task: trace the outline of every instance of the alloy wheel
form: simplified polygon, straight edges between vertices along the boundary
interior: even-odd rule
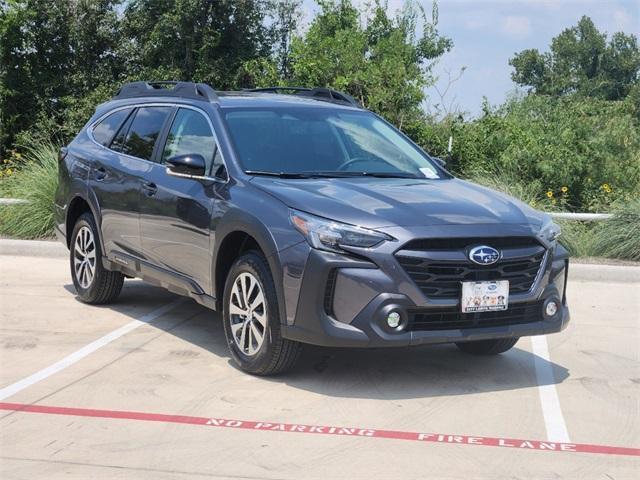
[[[74,248],[74,264],[75,276],[81,287],[85,289],[89,288],[95,275],[96,261],[96,252],[94,236],[90,228],[86,226],[82,226],[78,231],[76,236]]]
[[[258,279],[252,273],[242,272],[235,278],[230,297],[229,318],[232,336],[237,347],[247,356],[253,356],[259,351],[264,341],[267,327],[267,313],[264,292]]]

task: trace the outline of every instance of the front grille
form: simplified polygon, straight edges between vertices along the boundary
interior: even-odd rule
[[[405,271],[426,297],[437,299],[459,299],[461,292],[461,282],[470,281],[505,280],[510,281],[510,294],[526,293],[531,290],[545,257],[545,248],[532,238],[524,237],[496,238],[438,239],[412,241],[396,253],[396,258]],[[488,266],[475,264],[468,259],[468,252],[472,247],[485,244],[497,248],[502,252],[502,258],[496,263]]]
[[[541,302],[532,302],[511,305],[507,310],[475,313],[461,313],[458,307],[448,307],[414,310],[408,312],[409,318],[408,331],[428,331],[458,329],[468,329],[499,326],[506,326],[536,322],[541,320]]]

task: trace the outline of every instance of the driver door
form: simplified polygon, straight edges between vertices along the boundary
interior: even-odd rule
[[[172,273],[186,276],[196,282],[205,293],[211,292],[211,246],[212,214],[218,190],[226,185],[224,181],[183,178],[168,174],[165,161],[173,156],[187,154],[201,154],[205,160],[209,177],[218,169],[224,170],[210,120],[199,110],[183,107],[177,109],[167,133],[165,142],[158,151],[156,160],[147,178],[148,186],[141,192],[140,213],[140,228],[143,253],[147,261]]]

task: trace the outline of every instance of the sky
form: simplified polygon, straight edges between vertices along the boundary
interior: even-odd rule
[[[482,100],[485,95],[491,104],[500,104],[517,88],[510,78],[512,69],[507,62],[515,53],[528,48],[536,48],[542,51],[548,50],[552,38],[565,29],[576,24],[583,14],[589,16],[600,30],[611,34],[618,31],[640,35],[640,0],[439,0],[439,32],[453,40],[455,46],[439,60],[433,71],[439,79],[436,84],[441,93],[449,84],[449,77],[456,78],[462,67],[467,67],[461,77],[450,85],[442,103],[475,116],[481,111]],[[428,96],[427,105],[441,102],[439,92],[433,87],[426,90]],[[403,0],[388,0],[389,9],[394,10],[403,4]],[[431,0],[418,0],[429,15],[431,11]],[[314,8],[311,1],[304,1],[310,13]],[[366,2],[361,0],[355,4]]]

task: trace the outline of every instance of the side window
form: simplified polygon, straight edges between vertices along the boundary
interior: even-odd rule
[[[207,173],[211,172],[214,161],[214,155],[216,152],[216,144],[213,133],[206,118],[200,113],[189,109],[179,109],[176,115],[168,135],[162,157],[163,161],[178,155],[193,154],[200,154],[205,160],[207,168]],[[222,163],[221,157],[217,160]]]
[[[103,146],[108,146],[113,138],[116,132],[133,109],[124,109],[115,112],[109,115],[96,125],[93,128],[92,134],[94,139]]]
[[[140,107],[135,114],[123,145],[121,151],[126,154],[147,160],[151,160],[156,140],[157,140],[164,124],[167,118],[172,111],[172,107]]]

